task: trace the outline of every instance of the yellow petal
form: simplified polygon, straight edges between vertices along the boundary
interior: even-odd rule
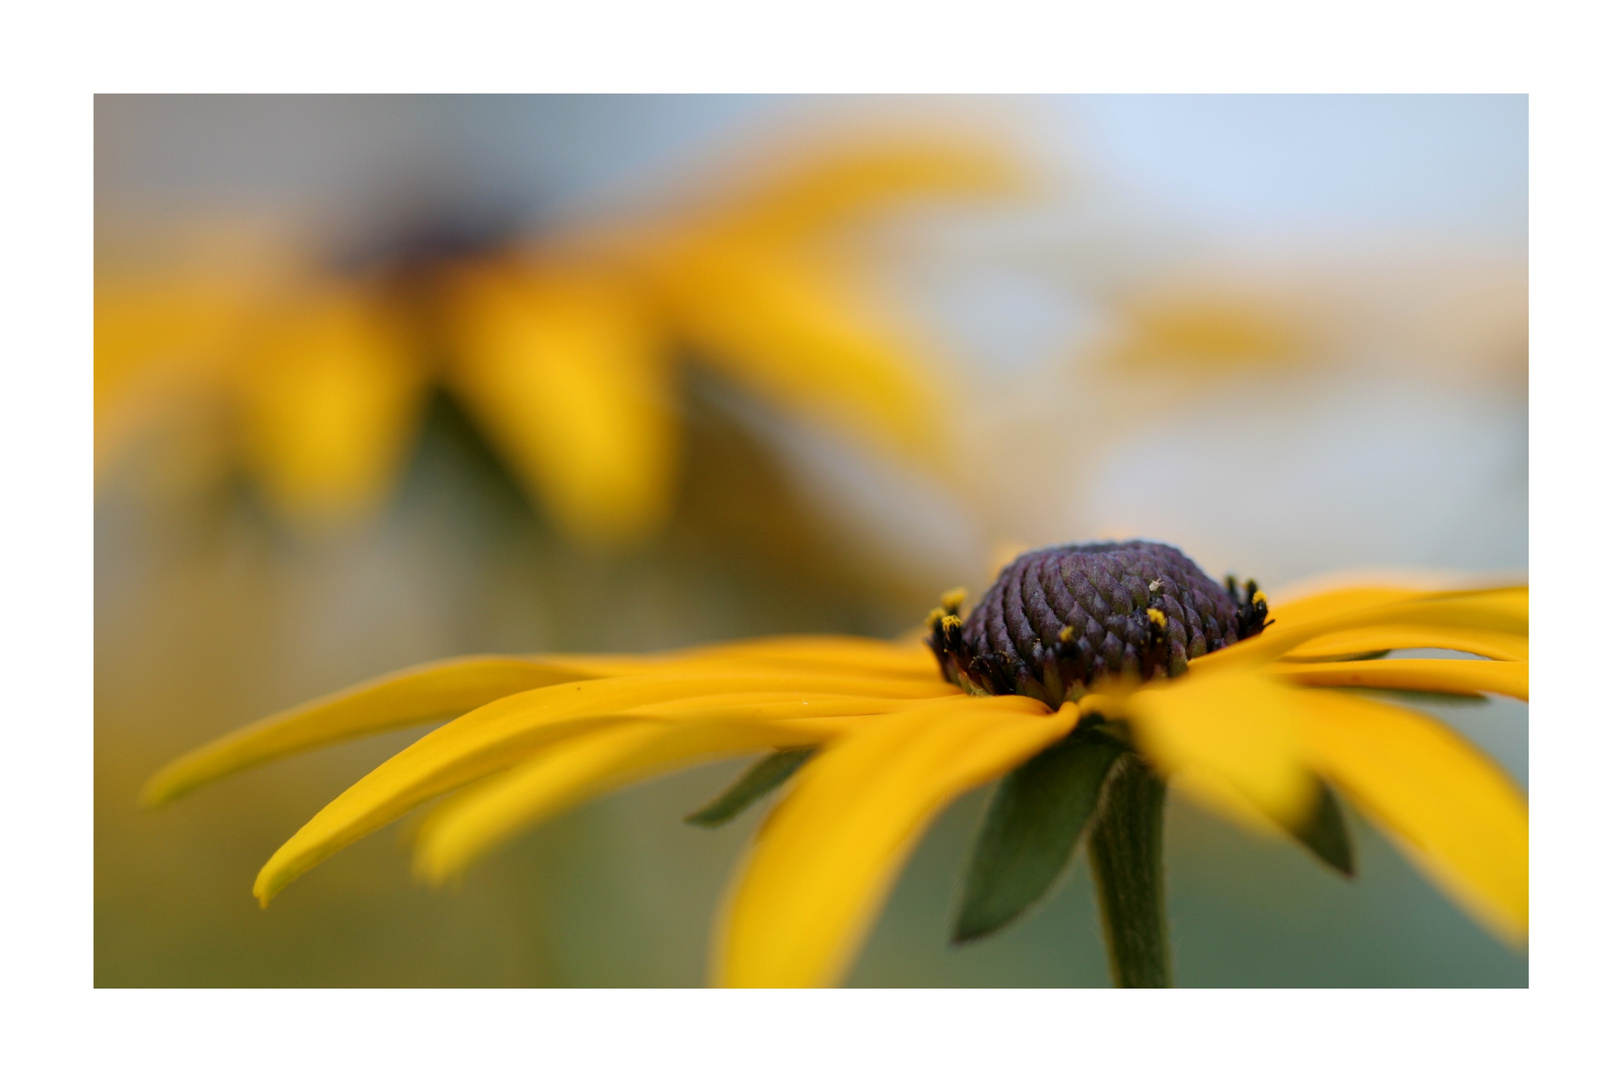
[[[921,643],[922,633],[919,629],[914,640],[897,643],[865,638],[830,635],[807,635],[768,637],[711,645],[666,655],[670,657],[712,658],[717,660],[760,662],[796,668],[824,668],[840,671],[864,671],[934,679],[943,682],[938,664],[931,651]]]
[[[493,656],[471,656],[409,668],[290,709],[228,734],[179,758],[151,778],[142,790],[142,802],[157,807],[197,787],[246,768],[320,746],[412,725],[444,719],[520,691],[590,677],[589,673],[560,661]]]
[[[1375,631],[1390,628],[1407,632],[1414,627],[1428,627],[1461,631],[1479,631],[1528,638],[1528,587],[1515,587],[1426,594],[1420,597],[1329,614],[1273,626],[1255,636],[1192,661],[1192,665],[1201,670],[1229,670],[1273,661],[1312,641],[1349,630]]]
[[[230,356],[256,300],[249,283],[231,275],[192,275],[149,279],[96,277],[94,310],[94,388],[95,462],[99,469],[116,457],[135,433],[167,407],[211,386],[221,364]]]
[[[944,682],[933,654],[919,641],[901,644],[855,638],[808,635],[748,640],[650,654],[572,655],[560,659],[604,675],[643,673],[650,670],[693,673],[796,673],[863,675],[921,683],[941,695],[955,692],[955,685]]]
[[[625,785],[705,759],[780,746],[782,734],[769,723],[746,723],[735,707],[686,704],[685,722],[672,724],[667,709],[654,710],[657,720],[634,721],[578,735],[542,752],[531,761],[473,787],[436,810],[422,826],[417,841],[416,871],[424,878],[437,883],[460,874],[471,863],[524,830],[579,803]],[[828,733],[826,727],[792,738],[797,746],[820,740]],[[854,708],[892,712],[898,703],[869,701]],[[841,703],[828,703],[814,710],[849,708]],[[796,710],[803,715],[813,711],[803,702]],[[766,707],[760,706],[747,711],[756,715]]]
[[[892,328],[896,320],[857,298],[858,291],[827,266],[817,266],[805,258],[746,245],[714,246],[675,265],[664,282],[679,329],[696,347],[695,358],[714,365],[776,406],[811,417],[881,447],[932,460],[947,439],[941,374],[923,362],[924,350]]]
[[[1429,691],[1443,693],[1495,693],[1528,700],[1528,663],[1515,661],[1428,659],[1396,659],[1336,662],[1287,664],[1268,669],[1278,676],[1300,685],[1327,687],[1361,687]]]
[[[765,822],[719,922],[716,969],[718,981],[732,986],[811,986],[835,983],[845,970],[911,847],[936,813],[963,792],[1008,770],[1072,729],[1079,713],[1072,704],[1055,713],[1030,698],[964,698],[913,708],[865,726],[847,738],[832,743],[801,771],[795,787]]]
[[[413,337],[378,296],[360,287],[329,285],[268,319],[259,330],[253,357],[243,371],[243,434],[247,456],[275,504],[296,519],[317,523],[360,513],[377,503],[398,470],[421,403],[426,374]]]
[[[540,500],[574,536],[586,542],[616,544],[640,539],[664,522],[672,495],[676,450],[668,351],[639,299],[613,279],[582,270],[505,267],[464,272],[452,292],[451,326],[455,351],[451,382],[486,427],[495,445]]]
[[[1132,735],[1140,751],[1166,776],[1187,769],[1212,774],[1286,829],[1297,826],[1313,804],[1315,791],[1298,728],[1305,692],[1288,689],[1255,672],[1191,672],[1185,677],[1144,687],[1124,700]]]
[[[798,161],[779,163],[776,175],[733,201],[722,218],[725,227],[759,241],[786,242],[845,223],[854,214],[869,213],[885,203],[914,202],[930,194],[1000,195],[1017,190],[1021,180],[1007,155],[985,142],[930,140],[912,137],[833,147],[816,147],[800,155]]]
[[[260,872],[254,891],[262,903],[319,862],[427,800],[522,761],[544,745],[632,709],[688,698],[737,693],[830,694],[870,697],[924,697],[934,693],[913,683],[872,678],[805,675],[730,675],[650,674],[563,684],[518,693],[483,706],[431,732],[378,767],[328,804],[273,855]]]
[[[1358,585],[1308,594],[1274,604],[1270,613],[1278,627],[1287,627],[1319,619],[1373,608],[1399,601],[1418,599],[1435,591],[1401,586]]]
[[[937,665],[926,648],[830,635],[768,638],[663,653],[608,655],[537,655],[529,657],[474,656],[438,662],[393,673],[295,707],[221,737],[166,766],[147,783],[140,798],[148,806],[159,806],[197,787],[249,767],[331,743],[454,716],[508,695],[544,686],[599,678],[656,673],[689,675],[778,674],[866,675],[912,683],[905,696],[951,696],[960,692],[939,678]]]
[[[1233,292],[1183,288],[1130,298],[1121,304],[1126,333],[1111,359],[1126,367],[1177,368],[1190,373],[1284,366],[1298,361],[1309,349],[1309,328],[1300,316],[1277,303]]]
[[[1365,813],[1399,839],[1419,866],[1476,917],[1511,941],[1522,941],[1528,930],[1528,805],[1521,791],[1501,770],[1448,728],[1418,713],[1351,695],[1317,692],[1301,729],[1317,768]]]
[[[1470,653],[1496,660],[1529,661],[1529,641],[1527,636],[1455,627],[1429,627],[1397,626],[1370,628],[1323,635],[1288,652],[1282,659],[1289,661],[1324,661],[1382,650],[1431,648]]]

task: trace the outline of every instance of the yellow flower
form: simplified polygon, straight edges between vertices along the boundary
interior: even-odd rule
[[[207,456],[243,466],[282,512],[297,520],[327,521],[366,511],[386,493],[401,466],[429,387],[439,381],[457,396],[535,499],[578,540],[610,544],[638,540],[657,528],[668,513],[679,457],[677,382],[682,363],[708,365],[777,407],[807,415],[881,448],[936,461],[945,395],[912,344],[857,284],[853,261],[832,246],[856,218],[931,194],[1002,194],[1013,182],[1006,159],[982,146],[902,138],[887,144],[826,148],[729,198],[639,225],[576,230],[462,255],[407,253],[355,272],[276,269],[266,261],[218,259],[165,275],[98,273],[96,304],[97,463],[114,461],[137,436],[201,400],[214,403],[223,433]]]
[[[1096,782],[1116,759],[1172,779],[1216,812],[1296,836],[1339,866],[1323,814],[1335,789],[1390,835],[1441,888],[1507,940],[1521,941],[1528,928],[1528,814],[1525,796],[1494,764],[1428,715],[1356,689],[1528,697],[1528,588],[1433,589],[1385,585],[1342,586],[1273,605],[1253,586],[1221,590],[1175,549],[1139,542],[1044,549],[1017,559],[964,620],[958,592],[931,615],[929,645],[830,636],[763,639],[646,656],[467,657],[408,670],[266,719],[188,754],[153,777],[142,796],[152,806],[243,768],[340,740],[454,715],[335,798],[269,859],[253,888],[262,903],[335,852],[442,794],[415,837],[418,874],[442,883],[518,832],[597,794],[695,762],[758,751],[776,752],[697,818],[713,824],[786,780],[792,786],[764,822],[736,877],[717,926],[712,977],[724,985],[835,984],[846,970],[908,853],[934,815],[965,791],[1010,773],[1019,778],[1081,736],[1111,747]],[[1387,650],[1448,649],[1468,658],[1384,658]]]

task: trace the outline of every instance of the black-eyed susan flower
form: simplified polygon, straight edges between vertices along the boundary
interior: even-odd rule
[[[159,274],[100,268],[96,299],[97,460],[111,462],[139,435],[181,417],[213,432],[203,455],[244,471],[287,517],[331,522],[375,506],[399,471],[431,386],[442,385],[454,394],[537,502],[575,539],[611,545],[648,536],[667,516],[680,460],[678,375],[688,362],[709,367],[775,406],[823,423],[876,447],[936,465],[943,394],[915,344],[860,280],[855,261],[835,243],[864,215],[931,196],[1005,194],[1015,183],[1007,157],[980,144],[900,137],[885,144],[829,146],[712,199],[650,220],[561,230],[540,236],[429,235],[335,269],[329,260],[210,258]]]
[[[143,797],[154,806],[234,771],[326,743],[453,716],[335,798],[269,859],[253,888],[262,903],[339,849],[442,795],[416,834],[416,871],[442,883],[521,830],[602,792],[696,762],[750,753],[766,755],[692,820],[717,825],[774,789],[785,788],[739,868],[716,929],[712,977],[724,985],[825,985],[840,981],[910,850],[933,816],[969,788],[1000,779],[968,868],[955,936],[965,942],[1004,926],[1048,890],[1082,843],[1087,850],[1117,983],[1167,986],[1172,971],[1163,910],[1160,834],[1166,780],[1234,820],[1288,833],[1330,866],[1349,873],[1354,863],[1337,798],[1344,797],[1387,832],[1440,887],[1509,941],[1528,932],[1528,823],[1526,798],[1495,765],[1432,717],[1366,690],[1528,697],[1528,588],[1432,589],[1387,585],[1341,587],[1274,603],[1252,583],[1217,585],[1175,548],[1142,541],[1053,547],[1016,558],[970,612],[956,590],[929,617],[926,643],[815,636],[755,640],[645,656],[468,657],[408,670],[263,720],[179,759],[150,780]],[[1389,658],[1390,650],[1448,650],[1445,658]]]

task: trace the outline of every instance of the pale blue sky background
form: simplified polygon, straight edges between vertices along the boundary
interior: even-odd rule
[[[778,116],[863,108],[862,99],[631,95],[607,97],[282,97],[100,98],[98,115],[118,122],[98,124],[98,192],[162,198],[307,197],[322,203],[362,197],[406,175],[435,178],[473,193],[516,200],[586,201],[680,161],[689,151],[772,125]],[[995,99],[996,104],[1034,116],[1051,149],[1180,221],[1217,232],[1332,233],[1354,230],[1436,232],[1523,243],[1527,230],[1528,100],[1526,96],[1410,95],[1107,95]]]

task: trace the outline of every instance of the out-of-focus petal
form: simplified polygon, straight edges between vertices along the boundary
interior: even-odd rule
[[[379,766],[328,804],[271,857],[259,874],[254,891],[262,903],[324,859],[427,800],[522,761],[547,744],[640,707],[650,707],[695,697],[756,692],[797,695],[828,694],[864,697],[927,698],[934,690],[910,681],[848,676],[786,675],[650,674],[541,687],[494,701],[435,729]]]
[[[258,300],[251,289],[234,277],[193,275],[177,278],[100,279],[95,283],[94,352],[95,461],[98,469],[108,464],[137,432],[167,408],[217,381],[220,365],[235,356],[236,339]]]
[[[1511,941],[1522,941],[1528,929],[1528,804],[1514,783],[1494,764],[1443,725],[1416,712],[1349,694],[1313,693],[1302,733],[1316,767],[1364,812],[1400,840],[1416,862],[1481,921]]]
[[[1110,359],[1123,366],[1153,369],[1170,368],[1183,373],[1226,372],[1242,369],[1279,368],[1301,361],[1309,353],[1311,332],[1301,311],[1288,309],[1277,301],[1203,288],[1193,288],[1125,299],[1120,314],[1126,330]]]
[[[394,480],[420,409],[426,374],[415,337],[379,296],[362,286],[329,283],[268,316],[254,330],[252,355],[239,372],[245,456],[275,503],[294,520],[317,523],[353,516],[373,507]]]
[[[537,497],[575,537],[588,542],[614,544],[638,540],[663,523],[669,509],[677,451],[671,397],[670,356],[643,303],[615,279],[584,270],[507,266],[463,271],[450,291],[449,324],[454,340],[450,382],[484,424],[495,445]]]
[[[1198,779],[1208,773],[1286,829],[1295,829],[1314,802],[1315,787],[1298,730],[1302,699],[1308,692],[1288,689],[1255,672],[1203,672],[1141,688],[1124,700],[1132,735],[1140,751],[1167,777],[1189,769],[1193,788],[1198,793],[1213,786]],[[1211,808],[1225,810],[1225,799]]]
[[[837,146],[813,147],[790,161],[778,161],[772,175],[736,196],[722,213],[719,227],[757,243],[786,243],[848,223],[849,218],[882,208],[885,204],[910,203],[938,196],[985,195],[1004,196],[1020,190],[1026,182],[1008,154],[990,143],[965,140],[920,139],[913,136]]]
[[[181,757],[152,777],[142,790],[142,801],[149,806],[160,806],[200,786],[249,767],[331,743],[451,717],[520,691],[594,677],[592,669],[562,661],[493,656],[473,656],[428,664],[387,675],[282,712],[228,734]]]
[[[1287,664],[1270,669],[1273,674],[1300,685],[1326,687],[1358,687],[1428,691],[1440,693],[1493,693],[1529,700],[1529,664],[1520,661],[1430,659],[1393,659],[1335,662]]]
[[[778,407],[809,416],[884,449],[897,450],[923,460],[936,460],[948,436],[942,374],[921,361],[925,351],[894,329],[896,321],[882,315],[832,268],[801,256],[744,245],[714,244],[672,266],[663,282],[679,332],[695,346],[695,360],[712,364]]]
[[[1079,714],[1072,704],[1055,713],[1029,698],[963,698],[914,708],[870,724],[832,744],[802,769],[794,788],[766,821],[724,908],[717,937],[716,976],[720,983],[736,986],[812,986],[837,982],[876,914],[903,860],[933,816],[959,794],[1008,770],[1071,730]]]

